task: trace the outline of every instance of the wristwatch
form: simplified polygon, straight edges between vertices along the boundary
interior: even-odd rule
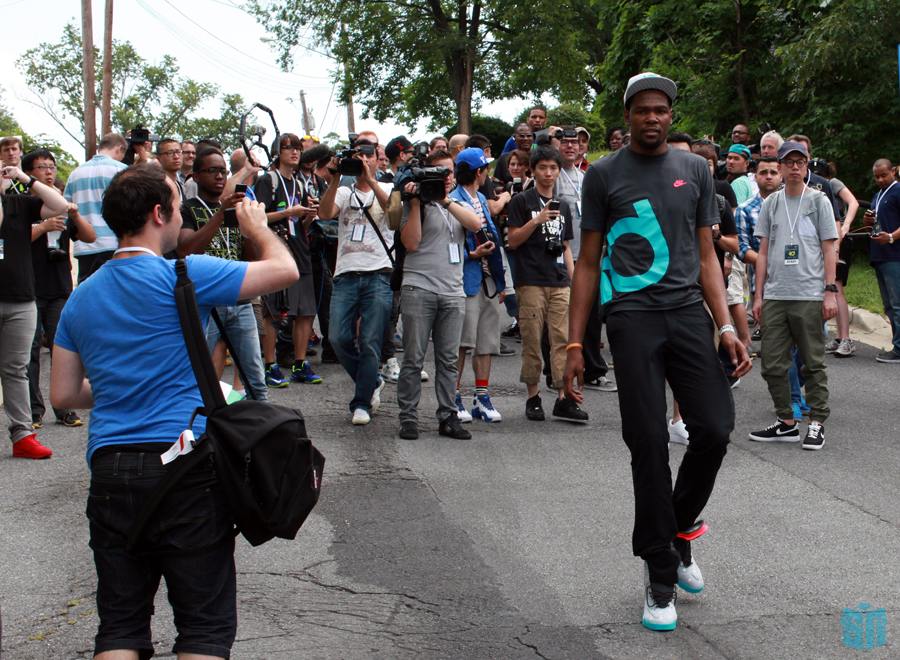
[[[735,329],[733,325],[728,324],[720,327],[717,333],[720,339],[724,333],[729,331],[736,334]]]
[[[445,210],[448,209],[451,204],[455,202],[455,200],[451,198],[444,204],[441,205]]]
[[[825,287],[825,291],[829,291],[834,293],[838,293],[838,289],[835,283],[830,283],[832,284],[827,284]]]
[[[30,190],[36,182],[37,180],[34,176],[30,176],[27,184],[25,184],[25,189]]]
[[[895,240],[893,234],[891,233],[889,233],[889,244],[893,244]]]
[[[713,237],[714,242],[716,242],[720,240],[723,236],[722,232],[720,231],[719,231],[716,236]]]

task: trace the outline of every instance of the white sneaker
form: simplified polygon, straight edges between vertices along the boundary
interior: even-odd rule
[[[373,393],[370,403],[370,412],[373,413],[377,410],[380,405],[381,401],[380,396],[386,382],[380,377],[379,377],[377,386]]]
[[[698,593],[702,591],[704,587],[704,581],[700,570],[695,561],[686,566],[682,562],[677,569],[678,579],[678,586],[689,593]]]
[[[829,340],[825,345],[825,350],[826,354],[835,353],[838,349],[840,345],[840,340],[836,338]]]
[[[473,399],[473,406],[471,414],[472,418],[482,419],[487,422],[500,422],[502,418],[500,413],[493,407],[489,395],[480,396],[476,395]]]
[[[853,340],[848,338],[846,339],[841,339],[840,344],[836,351],[835,350],[835,355],[841,357],[848,357],[856,351],[856,346]]]
[[[428,382],[429,380],[429,376],[427,372],[423,369],[421,372],[421,381],[424,382]]]
[[[670,420],[668,424],[669,441],[678,444],[689,445],[689,435],[683,420],[678,421]]]
[[[400,367],[396,358],[391,358],[387,360],[380,373],[382,379],[386,382],[394,384],[398,382],[400,370]]]
[[[367,425],[370,421],[370,415],[366,410],[362,408],[358,408],[353,412],[352,421],[352,425]]]
[[[675,606],[676,597],[674,588],[671,592],[654,590],[649,581],[649,570],[645,561],[644,564],[644,606],[642,622],[645,627],[652,630],[661,631],[676,629],[677,617]]]
[[[473,419],[472,415],[466,410],[462,402],[461,398],[457,393],[456,399],[456,403],[458,411],[457,417],[460,423],[470,423]]]

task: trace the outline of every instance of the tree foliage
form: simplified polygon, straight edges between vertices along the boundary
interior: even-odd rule
[[[214,84],[198,82],[179,75],[179,66],[174,58],[166,54],[160,63],[150,63],[141,57],[130,42],[114,41],[112,55],[112,85],[111,124],[114,131],[124,133],[139,123],[161,135],[195,139],[212,136],[232,144],[236,143],[240,116],[244,112],[243,101],[239,95],[225,95],[221,101],[221,116],[216,118],[199,118],[194,116],[203,104],[217,97],[220,88]],[[83,106],[84,102],[82,69],[83,61],[82,38],[76,26],[69,22],[59,43],[43,43],[27,51],[15,63],[25,77],[32,97],[24,99],[42,109],[79,143],[84,144]],[[102,81],[102,57],[95,46],[96,88],[93,92],[99,115]]]
[[[59,142],[42,134],[31,136],[25,131],[6,106],[0,103],[0,137],[11,136],[18,136],[22,138],[25,153],[38,148],[43,148],[52,152],[55,156],[58,169],[57,175],[65,181],[70,173],[78,164],[74,157],[62,148]],[[0,88],[1,97],[4,89]]]

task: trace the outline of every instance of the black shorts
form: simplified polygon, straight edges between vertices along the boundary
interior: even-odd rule
[[[188,473],[161,504],[149,521],[139,541],[136,558],[125,553],[124,543],[135,514],[168,470],[160,463],[159,453],[107,452],[92,461],[92,474],[86,514],[90,522],[90,541],[98,576],[97,603],[100,620],[94,653],[123,649],[137,649],[141,660],[150,659],[154,651],[150,627],[154,599],[161,577],[165,577],[178,635],[172,651],[229,658],[237,627],[233,521],[229,507],[215,477],[210,459]],[[185,551],[210,549],[194,556]]]
[[[286,313],[288,317],[314,317],[317,313],[317,308],[313,274],[300,274],[299,279],[286,289]],[[275,294],[263,296],[264,305],[263,314],[277,320],[280,316],[280,310],[276,309]]]
[[[851,259],[853,252],[853,238],[847,235],[841,242],[838,257],[838,262],[836,268],[836,281],[841,282],[843,286],[847,286]]]

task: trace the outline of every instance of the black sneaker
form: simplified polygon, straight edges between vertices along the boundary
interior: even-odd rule
[[[439,424],[439,435],[449,437],[460,440],[467,440],[472,438],[471,433],[462,427],[456,414],[452,413]]]
[[[758,328],[752,333],[751,337],[751,341],[761,341],[761,328]]]
[[[545,421],[545,415],[539,394],[534,396],[528,399],[526,403],[526,419],[533,421]]]
[[[63,417],[58,419],[57,422],[64,425],[68,427],[75,427],[82,426],[83,422],[80,418],[75,411],[71,411],[66,413]]]
[[[34,429],[39,429],[43,428],[42,415],[33,414],[32,417],[32,425]]]
[[[749,439],[761,442],[799,442],[799,429],[798,424],[789,425],[777,419],[776,422],[763,430],[749,433]]]
[[[401,427],[399,433],[399,438],[407,440],[417,440],[419,436],[418,428],[416,422],[410,421],[405,421],[401,423]]]
[[[822,424],[818,422],[811,422],[808,426],[807,434],[801,446],[804,450],[819,450],[823,448],[824,444],[824,428]]]
[[[553,418],[571,422],[584,423],[588,422],[589,416],[587,412],[580,409],[575,400],[565,397],[562,399],[557,399],[552,414]]]
[[[516,354],[516,350],[506,347],[501,341],[500,348],[500,356],[512,356]]]
[[[321,363],[326,364],[338,364],[339,360],[337,356],[333,350],[323,349],[321,359]]]
[[[898,355],[892,351],[889,351],[878,354],[876,357],[876,361],[883,363],[900,363],[900,355]]]
[[[511,338],[520,339],[520,329],[517,321],[514,319],[512,324],[511,324],[501,333],[501,337],[506,338]]]

